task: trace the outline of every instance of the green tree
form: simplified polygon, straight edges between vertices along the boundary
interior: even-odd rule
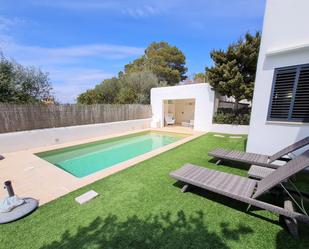
[[[260,43],[260,33],[256,32],[254,36],[247,32],[244,37],[240,39],[236,42],[228,46],[227,50],[213,50],[211,53],[211,57],[214,62],[214,66],[210,68],[206,67],[206,76],[211,86],[221,94],[230,97],[234,97],[236,102],[236,108],[238,103],[238,102],[244,99],[252,100],[258,55]]]
[[[52,89],[48,74],[43,72],[39,69],[32,67],[25,67],[13,61],[7,59],[0,53],[0,102],[13,103],[31,103],[41,101],[48,98],[52,98],[51,93]]]
[[[113,78],[104,80],[103,82],[97,85],[92,89],[87,90],[85,93],[80,94],[77,98],[77,102],[81,104],[107,104],[105,103],[113,104],[117,103],[117,96],[119,91],[121,87],[121,83],[118,78],[114,77]]]
[[[13,102],[14,100],[15,91],[13,81],[14,74],[13,76],[13,67],[12,63],[11,63],[3,57],[1,57],[0,68],[0,102]]]
[[[133,72],[129,74],[119,74],[119,78],[113,77],[115,78],[108,79],[97,85],[92,89],[88,90],[84,93],[80,94],[77,99],[77,102],[83,104],[101,104],[105,103],[112,104],[133,104],[131,103],[150,104],[150,92],[151,88],[159,86],[165,86],[164,82],[159,84],[158,79],[152,72],[146,71],[142,71],[140,72]]]
[[[133,95],[136,99],[130,103],[150,104],[150,94],[151,88],[165,85],[163,82],[159,84],[158,78],[151,72],[147,71],[142,71],[140,72],[135,72],[128,74],[124,75],[124,76],[121,80],[123,85],[123,89],[127,89],[128,90],[128,94],[132,99]],[[119,101],[119,103],[123,103],[123,101]],[[121,93],[125,93],[124,91]],[[134,92],[135,96],[133,94]]]
[[[82,104],[89,105],[97,103],[97,104],[100,103],[98,99],[98,97],[96,91],[94,89],[90,89],[85,92],[80,94],[77,98],[77,102],[78,104]]]
[[[206,81],[206,77],[205,73],[197,73],[196,75],[195,73],[193,80],[194,78],[194,82],[199,83],[207,82]]]
[[[132,88],[128,86],[123,86],[125,87],[121,88],[118,94],[117,99],[117,103],[120,104],[137,104],[138,102],[137,96],[137,92]]]
[[[177,84],[182,80],[186,79],[185,73],[187,72],[187,68],[185,66],[185,57],[181,50],[180,50],[175,46],[171,46],[166,42],[152,42],[146,49],[144,55],[129,64],[125,65],[125,73],[129,74],[133,72],[149,71],[154,73],[157,77],[160,82],[165,82],[169,85],[173,85]]]

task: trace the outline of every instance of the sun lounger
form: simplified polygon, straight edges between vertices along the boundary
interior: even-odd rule
[[[283,157],[309,144],[309,136],[284,148],[271,156],[267,155],[252,153],[237,151],[232,150],[228,150],[221,148],[215,149],[207,154],[219,160],[226,160],[240,162],[244,163],[257,165],[265,167],[273,168],[277,168],[281,166],[273,163],[276,162],[274,161],[283,159]]]
[[[249,170],[248,173],[248,177],[256,179],[260,179],[259,180],[264,178],[276,170],[272,168],[270,168],[254,165],[252,165]]]
[[[292,176],[309,166],[309,149],[307,151],[288,162],[285,166],[277,169],[260,181],[214,170],[190,164],[186,164],[179,169],[170,173],[171,177],[185,184],[183,191],[184,191],[191,185],[199,187],[207,190],[248,204],[256,207],[270,211],[292,220],[303,222],[309,224],[309,217],[304,209],[300,210],[304,213],[297,212],[290,208],[281,207],[258,199],[258,198],[277,187],[287,194],[289,194],[288,190],[285,188],[283,183]]]

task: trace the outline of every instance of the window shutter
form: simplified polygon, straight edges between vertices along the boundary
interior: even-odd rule
[[[305,65],[307,66],[301,66],[300,69],[299,78],[297,84],[297,86],[292,113],[292,119],[302,121],[309,121],[309,65]]]
[[[271,98],[271,102],[269,112],[269,119],[274,120],[288,120],[291,106],[291,101],[293,96],[293,92],[294,84],[296,79],[297,71],[297,67],[290,67],[292,68],[278,69],[276,70],[273,85],[273,89]]]

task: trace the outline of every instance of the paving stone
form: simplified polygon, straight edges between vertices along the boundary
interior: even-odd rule
[[[213,136],[218,137],[226,137],[223,135],[216,134]]]
[[[91,200],[99,195],[98,193],[93,190],[91,190],[87,192],[75,198],[75,199],[79,204],[83,204]]]

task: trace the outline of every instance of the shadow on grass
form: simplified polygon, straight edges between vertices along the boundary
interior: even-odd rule
[[[216,248],[225,249],[229,248],[224,242],[223,237],[227,240],[239,240],[241,235],[246,235],[254,232],[248,227],[242,225],[234,229],[229,228],[229,223],[221,224],[221,234],[219,234],[209,231],[205,223],[203,211],[199,211],[194,215],[187,217],[183,211],[179,211],[176,217],[172,217],[171,213],[168,212],[163,214],[141,218],[134,216],[129,217],[125,220],[120,219],[115,215],[109,215],[104,219],[98,217],[87,226],[79,227],[76,233],[72,234],[68,231],[64,232],[60,240],[44,246],[40,249],[69,248],[111,248],[115,249],[134,248],[198,248]]]
[[[239,169],[248,171],[249,170],[251,165],[245,163],[239,162],[234,162],[230,160],[225,160],[221,159],[220,163],[216,166],[219,167],[222,165],[222,166],[226,166]],[[212,164],[216,164],[218,161],[218,159],[216,158],[211,158],[211,159],[207,161]]]
[[[276,225],[280,225],[280,222],[257,214],[256,213],[252,213],[252,211],[260,210],[262,209],[252,206],[250,208],[247,212],[248,204],[232,199],[204,189],[193,186],[190,186],[188,192],[198,195],[203,198],[207,198],[208,200],[216,202],[234,209],[248,214],[248,215],[259,218]],[[280,200],[278,200],[276,196],[271,194],[269,194],[260,199],[264,201],[275,205],[279,205],[281,204]],[[173,184],[173,186],[174,186],[181,189],[184,185],[185,184],[179,181],[178,181]]]
[[[309,248],[309,237],[308,239],[309,230],[307,226],[305,228],[305,225],[301,224],[300,234],[300,238],[299,240],[291,239],[291,235],[286,231],[284,230],[280,230],[282,231],[278,232],[276,240],[276,248],[279,249],[300,249]]]
[[[231,240],[236,240],[236,241],[240,239],[240,235],[253,233],[253,231],[250,227],[244,226],[246,225],[241,224],[235,229],[233,229],[229,228],[229,223],[225,222],[220,224],[223,236],[228,239]]]
[[[258,208],[253,206],[250,207],[250,211],[247,210],[248,205],[244,203],[200,188],[194,186],[190,186],[189,191],[190,192],[212,201],[216,202],[234,209],[245,213],[256,218],[264,220],[268,222],[282,227],[282,230],[278,233],[277,238],[277,249],[287,248],[291,248],[295,249],[300,248],[309,248],[309,226],[301,223],[299,224],[300,240],[296,240],[292,238],[288,231],[284,222],[280,221],[279,216],[277,220],[271,219],[253,212],[251,211],[262,210]],[[238,233],[234,229],[233,233],[229,233],[228,223],[222,223],[221,225],[223,236],[231,240],[236,238],[232,236],[236,236],[243,233],[250,232],[251,228],[239,226],[237,229],[240,232]],[[279,206],[283,206],[283,199],[275,194],[269,193],[266,195],[259,199],[271,204]],[[183,188],[184,183],[177,181],[172,185],[178,188]]]
[[[248,141],[247,136],[244,140],[244,143],[243,141],[244,145],[243,150],[246,151],[247,147],[247,143]]]
[[[280,221],[274,220],[252,212],[253,211],[260,210],[262,210],[258,208],[253,206],[250,207],[250,211],[247,211],[248,205],[248,204],[217,194],[213,192],[208,191],[204,189],[193,186],[190,186],[189,192],[193,193],[209,200],[212,201],[216,202],[234,209],[245,213],[251,216],[259,218],[276,225],[280,225]],[[277,205],[280,205],[280,200],[277,199],[271,194],[267,195],[260,199],[262,200],[269,203]],[[183,185],[184,184],[178,181],[173,184],[173,185],[178,188],[182,188]]]

